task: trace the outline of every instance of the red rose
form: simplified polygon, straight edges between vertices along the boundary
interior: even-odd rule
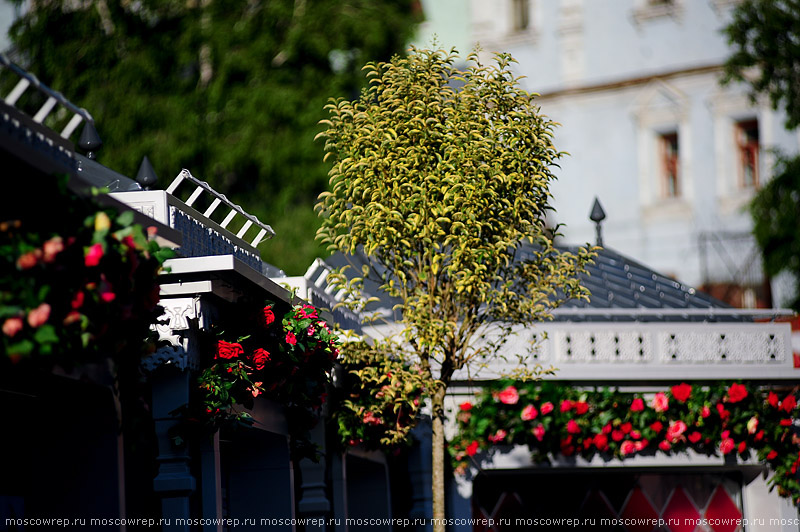
[[[460,410],[463,411],[469,411],[472,409],[473,405],[469,402],[464,402],[459,405]]]
[[[630,409],[633,412],[639,412],[644,410],[644,401],[640,398],[636,397],[638,398],[633,399]]]
[[[729,454],[735,447],[735,442],[730,438],[726,438],[721,441],[720,446],[720,451],[725,455]]]
[[[574,403],[574,407],[578,415],[582,415],[586,413],[589,409],[589,407],[588,403],[581,401]]]
[[[567,438],[560,441],[560,449],[562,454],[566,456],[570,456],[574,454],[575,448],[571,443],[572,441],[572,436],[568,436]]]
[[[542,404],[540,408],[540,411],[542,415],[546,415],[554,410],[554,406],[552,402],[547,402],[543,404]]]
[[[623,423],[620,427],[620,429],[624,434],[628,434],[630,433],[632,429],[632,424],[629,422],[625,422],[627,423]]]
[[[102,244],[98,243],[91,246],[87,251],[85,257],[85,267],[93,267],[98,265],[104,254]]]
[[[262,348],[258,348],[254,350],[251,356],[255,369],[260,370],[264,369],[266,363],[270,361],[270,353]]]
[[[620,451],[623,456],[635,452],[635,443],[629,440],[627,440],[622,443],[620,447]]]
[[[217,348],[214,359],[224,359],[228,360],[236,358],[242,354],[243,354],[243,349],[241,345],[237,343],[230,343],[220,340],[217,342]]]
[[[741,454],[745,454],[743,453],[747,450],[747,446],[745,441],[741,441],[738,447],[738,453]]]
[[[701,438],[702,437],[700,433],[696,431],[694,431],[688,435],[688,440],[692,443],[697,443]]]
[[[781,420],[780,421],[780,426],[788,427],[793,425],[793,420],[791,419],[783,419]]]
[[[618,442],[624,439],[624,434],[622,431],[618,430],[614,430],[611,432],[611,436],[614,441]]]
[[[533,405],[527,405],[521,413],[521,419],[526,421],[535,419],[538,415],[538,411],[536,409]]]
[[[297,344],[297,340],[293,332],[291,331],[287,331],[286,335],[285,340],[286,343],[293,346]]]
[[[517,403],[519,399],[519,395],[517,390],[514,386],[509,386],[499,393],[498,396],[499,400],[504,404],[512,405]]]
[[[649,441],[645,440],[641,440],[634,443],[635,450],[638,452],[644,450],[647,446]]]
[[[656,432],[657,433],[658,433],[663,429],[663,425],[660,421],[656,421],[650,425],[650,428]]]
[[[668,397],[662,392],[660,392],[655,395],[653,399],[652,404],[653,409],[659,412],[665,412],[668,408]]]
[[[537,439],[538,441],[542,441],[546,432],[544,426],[541,424],[537,425],[539,426],[532,428],[532,432]]]
[[[569,420],[566,426],[566,429],[569,434],[576,434],[580,433],[580,428],[575,420],[571,419],[572,420]]]
[[[691,395],[692,387],[684,382],[679,385],[673,386],[671,389],[672,396],[678,401],[682,403],[686,401]]]
[[[766,455],[766,459],[769,460],[773,460],[778,457],[778,452],[774,450],[772,450]]]
[[[71,306],[73,309],[77,309],[81,307],[83,304],[85,299],[85,295],[82,291],[78,291],[74,296],[71,302]]]
[[[17,259],[16,264],[19,270],[25,270],[29,269],[33,267],[38,263],[39,257],[41,254],[41,250],[35,250],[37,251],[28,252],[22,255]]]
[[[783,400],[779,407],[787,413],[791,413],[792,411],[796,407],[797,403],[795,396],[789,393]]]
[[[779,399],[778,395],[771,391],[770,391],[768,395],[768,399],[767,400],[768,404],[774,408],[778,408],[779,404]]]
[[[755,441],[760,441],[763,439],[764,435],[764,432],[765,431],[761,430],[757,432],[754,438]]]
[[[606,435],[601,433],[594,436],[593,441],[598,450],[603,451],[608,448],[608,439]]]
[[[721,419],[724,420],[728,419],[730,416],[730,411],[729,411],[725,409],[723,404],[719,402],[716,406],[716,408]]]
[[[745,386],[737,383],[732,383],[728,391],[728,397],[730,403],[734,403],[739,402],[746,398],[748,394],[748,392]]]
[[[671,424],[667,427],[666,439],[673,443],[675,443],[687,429],[686,423],[680,420],[669,423]]]
[[[7,336],[11,338],[15,336],[19,331],[23,329],[24,324],[21,318],[16,317],[12,317],[5,320],[2,326],[2,332]]]
[[[705,418],[709,417],[711,413],[710,408],[706,405],[704,405],[701,409],[700,413],[701,417]]]
[[[478,442],[474,441],[468,445],[466,450],[467,456],[475,456],[475,453],[479,452],[478,451]]]
[[[668,451],[671,449],[671,445],[668,441],[664,440],[659,443],[658,447],[663,451]]]
[[[43,244],[43,262],[50,263],[54,261],[56,256],[64,249],[64,245],[63,240],[59,235],[50,239]]]
[[[477,441],[472,441],[467,447],[465,451],[468,456],[473,456],[477,453],[479,445]]]
[[[275,321],[275,316],[272,310],[272,306],[267,306],[263,308],[258,317],[259,319],[259,324],[263,327],[267,327]]]
[[[507,435],[506,431],[502,429],[498,429],[496,433],[493,435],[488,436],[488,440],[493,443],[498,443],[504,440]]]
[[[636,430],[632,430],[630,434],[631,438],[637,440],[641,439],[641,434],[640,432]]]
[[[593,442],[593,441],[592,437],[589,437],[585,439],[582,444],[585,450],[587,450],[592,446]]]
[[[560,411],[563,413],[568,411],[572,409],[574,404],[573,401],[569,400],[563,400],[560,405]]]
[[[606,434],[610,434],[612,431],[612,425],[609,423],[602,427],[602,433],[608,435]]]

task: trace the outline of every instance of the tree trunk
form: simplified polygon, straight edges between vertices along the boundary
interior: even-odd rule
[[[432,480],[433,532],[445,532],[445,455],[444,420],[445,419],[444,402],[446,386],[440,383],[432,395]]]

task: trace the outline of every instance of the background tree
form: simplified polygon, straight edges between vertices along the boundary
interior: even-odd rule
[[[785,108],[787,114],[785,126],[791,130],[800,125],[800,0],[745,0],[736,6],[730,23],[724,31],[734,52],[725,64],[724,83],[743,82],[750,86],[753,98],[759,95],[769,96],[773,109]],[[764,267],[767,274],[773,276],[785,271],[791,273],[796,280],[800,279],[800,236],[796,230],[800,225],[800,157],[783,157],[778,159],[773,178],[756,195],[751,205],[751,212],[754,222],[754,235],[764,257]],[[800,311],[800,290],[796,290],[788,304],[794,309]]]
[[[82,1],[58,0],[26,3],[30,8],[11,30],[15,59],[45,82],[94,115],[104,144],[98,158],[101,163],[134,177],[144,154],[151,159],[165,186],[183,166],[274,227],[279,237],[262,245],[264,258],[293,273],[302,273],[321,251],[312,239],[318,223],[312,209],[316,197],[325,187],[325,171],[313,142],[327,97],[357,95],[362,80],[359,68],[365,61],[387,59],[402,49],[413,31],[418,4],[415,0],[275,0],[271,1],[209,0],[94,0]]]
[[[444,519],[444,399],[449,384],[458,370],[475,370],[497,358],[512,326],[546,318],[563,297],[586,296],[576,277],[593,254],[584,248],[574,254],[556,250],[545,224],[554,165],[561,154],[552,146],[552,122],[539,113],[531,95],[521,89],[509,69],[510,57],[501,53],[492,67],[479,64],[475,55],[469,57],[470,65],[464,72],[454,68],[456,54],[412,49],[410,57],[365,66],[370,85],[356,101],[339,99],[326,106],[325,158],[330,164],[330,191],[322,193],[317,206],[324,220],[317,236],[331,250],[353,255],[362,251],[369,259],[355,278],[340,270],[333,280],[351,293],[353,305],[360,308],[369,300],[363,291],[366,282],[376,282],[379,291],[396,301],[401,332],[374,345],[390,355],[399,351],[421,371],[432,408],[434,519]],[[440,521],[434,530],[445,530]]]

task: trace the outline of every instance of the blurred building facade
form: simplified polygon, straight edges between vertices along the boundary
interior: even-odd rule
[[[707,291],[736,306],[780,306],[785,285],[764,279],[760,256],[751,233],[752,223],[746,206],[760,185],[769,179],[774,160],[773,148],[792,154],[798,150],[798,135],[784,130],[784,115],[771,109],[767,100],[751,102],[744,86],[721,86],[722,65],[730,53],[724,34],[735,0],[470,0],[424,3],[426,18],[416,43],[428,47],[434,35],[442,47],[456,46],[463,55],[479,44],[483,61],[488,62],[494,52],[509,52],[518,62],[515,68],[525,89],[539,94],[538,102],[544,114],[560,124],[555,133],[555,146],[569,154],[560,161],[559,180],[553,184],[553,224],[565,224],[561,230],[567,243],[593,241],[594,226],[586,217],[586,208],[597,195],[606,209],[605,244],[641,261],[660,272]]]

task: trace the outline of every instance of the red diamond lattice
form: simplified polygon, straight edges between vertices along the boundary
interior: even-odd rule
[[[722,485],[718,485],[709,503],[705,513],[705,517],[709,524],[709,527],[715,532],[734,532],[740,529],[742,516],[742,512]]]

